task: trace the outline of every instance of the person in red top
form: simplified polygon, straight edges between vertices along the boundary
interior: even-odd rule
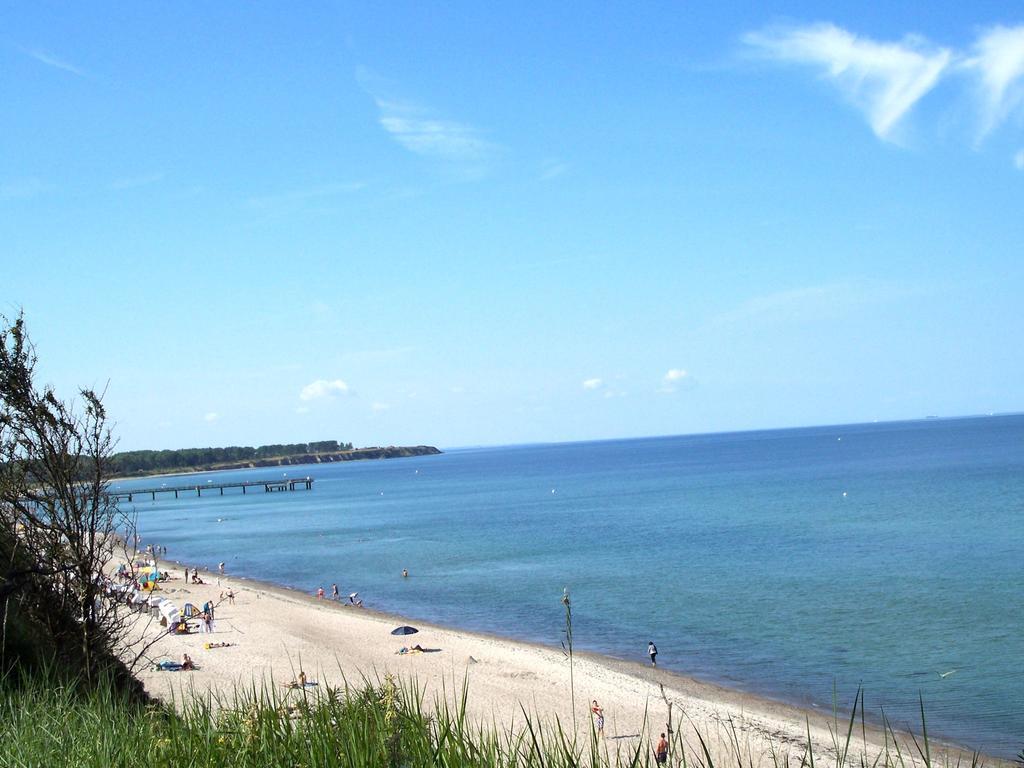
[[[593,700],[593,704],[591,708],[592,713],[595,717],[596,733],[599,738],[603,738],[604,720],[604,716],[603,709],[596,700]]]
[[[668,753],[668,745],[665,732],[660,734],[660,739],[656,746],[655,751],[656,762],[660,765],[664,765],[667,761]]]
[[[317,595],[318,599],[323,599],[325,594],[325,593],[323,586],[319,587],[317,591]]]

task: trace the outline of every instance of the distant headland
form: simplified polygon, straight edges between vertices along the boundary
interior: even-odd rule
[[[340,443],[334,440],[295,444],[275,444],[257,447],[233,446],[222,448],[193,448],[173,450],[145,450],[116,453],[111,459],[111,474],[120,477],[138,477],[161,474],[174,474],[345,461],[394,458],[441,454],[440,450],[432,446],[398,446],[354,448],[351,443]]]

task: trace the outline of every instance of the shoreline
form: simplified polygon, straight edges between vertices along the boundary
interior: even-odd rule
[[[550,723],[554,717],[564,724],[572,722],[568,668],[563,649],[532,641],[413,619],[422,633],[412,638],[390,637],[387,627],[408,623],[410,618],[373,608],[358,608],[281,585],[200,568],[205,584],[186,586],[180,576],[185,564],[162,560],[162,568],[178,578],[165,583],[162,593],[180,605],[189,596],[199,604],[210,598],[216,603],[217,635],[168,636],[151,649],[151,656],[177,658],[187,651],[201,665],[199,671],[178,676],[146,670],[138,675],[152,695],[171,700],[180,697],[175,685],[213,692],[258,681],[293,679],[301,667],[331,685],[392,673],[423,688],[427,701],[438,694],[450,700],[462,680],[469,682],[471,713],[478,721],[511,727],[522,720],[520,707]],[[676,731],[700,754],[693,726],[698,727],[720,759],[735,759],[730,731],[735,725],[746,740],[744,761],[769,767],[771,748],[788,753],[787,761],[798,766],[810,732],[816,755],[835,754],[830,729],[835,729],[832,712],[777,699],[598,652],[575,651],[577,713],[587,712],[587,702],[596,697],[607,711],[610,727],[627,721],[626,734],[613,736],[617,743],[635,743],[643,722],[655,736],[666,711],[660,685],[673,703]],[[893,742],[874,718],[866,714],[867,727],[851,742],[851,749],[874,757]],[[969,762],[974,752],[954,743],[929,737],[933,753]],[[421,638],[425,647],[440,646],[437,653],[408,656],[394,654],[400,645],[411,645]],[[898,731],[902,753],[917,756],[911,736]],[[233,643],[219,652],[202,650],[204,640]],[[231,587],[239,600],[234,607],[215,598]],[[845,733],[851,712],[838,710],[838,730]],[[982,754],[986,765],[1012,765],[1011,761]],[[253,640],[259,634],[259,650],[242,652]],[[220,663],[235,656],[245,656],[243,663]],[[589,713],[578,718],[589,728]]]

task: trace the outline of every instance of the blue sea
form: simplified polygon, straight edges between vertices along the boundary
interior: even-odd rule
[[[313,491],[187,496],[134,499],[143,540],[167,546],[169,558],[211,566],[224,560],[231,573],[309,591],[337,582],[343,594],[357,590],[369,606],[406,616],[558,646],[564,627],[562,588],[572,593],[575,647],[642,662],[649,639],[659,645],[659,666],[782,700],[830,710],[834,689],[845,707],[862,685],[869,712],[920,732],[918,696],[923,698],[930,732],[997,756],[1013,757],[1024,744],[1024,415],[592,442],[457,449],[437,456],[238,471],[118,482],[124,488],[312,475]]]

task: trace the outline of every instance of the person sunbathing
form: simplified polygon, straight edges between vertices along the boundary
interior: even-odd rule
[[[315,681],[308,681],[304,672],[305,671],[300,671],[298,678],[285,684],[286,687],[296,689],[300,688],[313,687],[319,684]]]
[[[181,665],[181,670],[195,670],[195,666],[193,661],[189,655],[186,652],[183,656],[183,661]]]

